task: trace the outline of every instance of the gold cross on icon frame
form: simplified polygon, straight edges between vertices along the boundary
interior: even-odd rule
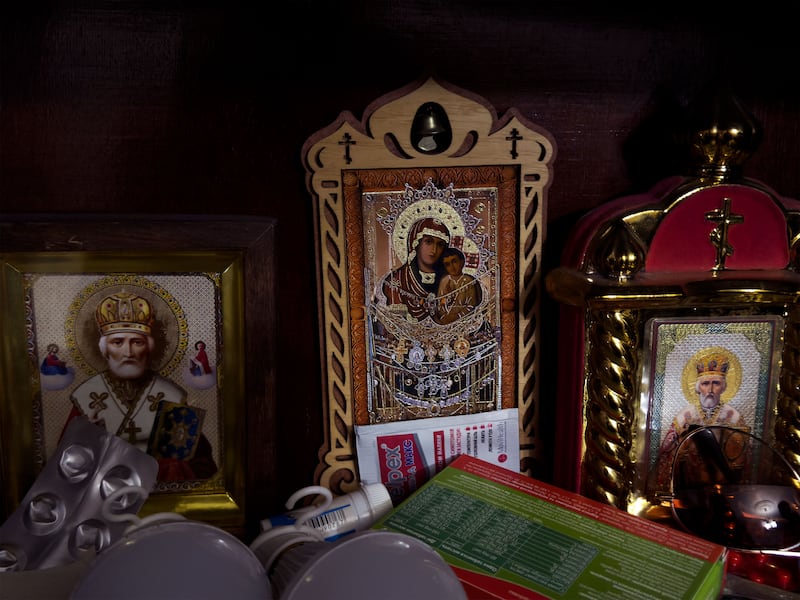
[[[728,238],[729,226],[736,224],[744,223],[744,216],[739,214],[731,213],[731,200],[727,197],[723,197],[723,205],[720,209],[716,209],[705,214],[706,220],[717,223],[717,226],[709,233],[709,239],[716,249],[716,259],[713,268],[714,271],[724,270],[727,257],[734,253],[734,247],[728,242]]]

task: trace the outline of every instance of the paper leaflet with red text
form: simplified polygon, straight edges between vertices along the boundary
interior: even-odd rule
[[[364,483],[382,482],[389,490],[395,505],[404,499],[459,455],[466,454],[517,472],[520,466],[518,409],[503,409],[495,411],[454,417],[441,417],[359,426],[355,426],[356,446],[360,479]]]

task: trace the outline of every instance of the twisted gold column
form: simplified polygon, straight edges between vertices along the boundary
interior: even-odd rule
[[[795,469],[800,470],[800,306],[792,304],[784,330],[784,347],[782,355],[782,368],[780,372],[780,387],[777,408],[777,417],[774,431],[777,445]]]
[[[633,467],[630,452],[633,438],[634,416],[634,397],[637,387],[634,383],[634,375],[638,370],[637,349],[639,345],[639,312],[630,310],[609,311],[591,311],[589,326],[587,377],[585,400],[585,420],[582,495],[625,509],[631,487]]]

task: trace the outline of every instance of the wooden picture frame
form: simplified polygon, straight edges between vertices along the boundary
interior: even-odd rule
[[[0,219],[2,259],[2,310],[0,321],[5,342],[0,393],[0,425],[4,488],[3,509],[8,514],[16,507],[58,443],[65,422],[77,410],[102,421],[111,430],[159,459],[160,476],[141,513],[174,511],[240,533],[246,528],[248,487],[247,456],[251,453],[255,465],[267,451],[250,449],[252,429],[263,423],[274,393],[269,367],[245,359],[255,351],[269,361],[274,320],[272,301],[274,220],[262,218],[130,217],[115,218],[67,215],[60,217],[17,216]],[[107,374],[115,357],[110,341],[117,330],[149,333],[153,341],[149,354],[156,381],[128,404],[117,380]],[[103,353],[99,344],[101,332],[106,335]]]
[[[550,135],[511,109],[500,119],[486,99],[429,77],[382,97],[370,104],[361,123],[346,111],[332,124],[309,138],[303,149],[308,188],[314,202],[324,411],[326,416],[325,437],[316,476],[317,481],[337,493],[349,492],[359,484],[353,426],[398,419],[432,418],[451,413],[456,403],[462,411],[509,407],[519,408],[521,472],[539,473],[542,449],[535,433],[538,422],[538,322],[541,251],[545,225],[546,191],[551,181],[556,148]],[[486,254],[472,265],[494,280],[482,289],[491,293],[496,314],[486,320],[496,332],[498,364],[492,398],[478,407],[458,402],[435,402],[416,391],[403,401],[376,402],[379,387],[396,389],[402,379],[400,363],[413,354],[433,353],[441,358],[458,343],[420,344],[407,355],[403,336],[385,339],[383,368],[394,369],[391,382],[376,375],[374,324],[387,324],[374,313],[383,300],[372,300],[378,281],[416,252],[396,235],[394,227],[408,227],[427,218],[452,225],[439,231],[450,245],[471,244],[484,232],[490,241],[477,243],[471,249]],[[432,389],[417,376],[405,389]],[[474,210],[478,207],[492,209],[478,217]]]

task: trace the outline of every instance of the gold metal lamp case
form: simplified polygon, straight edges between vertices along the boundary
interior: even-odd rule
[[[723,414],[774,443],[795,467],[800,466],[800,280],[797,251],[800,228],[800,202],[779,195],[764,183],[742,176],[742,165],[758,145],[761,128],[733,96],[716,96],[692,127],[686,140],[694,163],[690,175],[663,179],[647,193],[619,198],[584,215],[570,232],[560,266],[546,275],[546,290],[559,304],[559,382],[555,482],[563,487],[638,514],[657,514],[661,449],[691,413],[708,423]],[[711,412],[698,401],[694,381],[703,373],[714,350],[719,356],[713,366],[726,377],[727,388]]]

